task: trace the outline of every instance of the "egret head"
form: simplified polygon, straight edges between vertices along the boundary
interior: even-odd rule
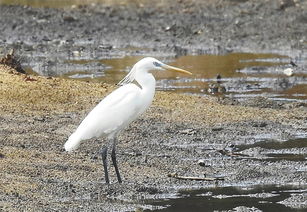
[[[142,59],[135,64],[132,69],[125,78],[118,83],[119,85],[123,85],[129,83],[131,83],[135,78],[135,74],[136,76],[137,72],[141,72],[148,73],[149,71],[158,70],[166,70],[178,72],[182,73],[189,74],[191,75],[192,73],[182,69],[167,65],[154,58],[150,57],[147,57]]]

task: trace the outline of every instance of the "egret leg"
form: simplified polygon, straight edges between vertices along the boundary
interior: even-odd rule
[[[107,167],[107,146],[104,146],[101,150],[101,152],[103,164],[105,176],[105,180],[108,185],[109,183],[109,179]]]
[[[119,183],[122,183],[122,181],[119,171],[117,164],[116,157],[116,139],[114,139],[112,150],[111,154],[111,158],[114,166],[117,177]]]

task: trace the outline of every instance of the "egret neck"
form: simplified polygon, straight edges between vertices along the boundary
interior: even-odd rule
[[[137,71],[136,75],[135,76],[135,80],[139,85],[141,87],[142,101],[143,107],[140,113],[142,113],[149,107],[152,102],[155,92],[156,81],[154,77],[151,73],[141,71]]]

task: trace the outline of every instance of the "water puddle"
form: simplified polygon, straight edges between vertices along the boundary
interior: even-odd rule
[[[302,68],[292,67],[289,63],[291,59],[286,56],[275,54],[230,53],[225,55],[193,55],[183,56],[176,59],[162,58],[157,58],[174,66],[180,67],[193,72],[192,76],[179,75],[175,73],[165,72],[155,73],[157,81],[157,90],[165,90],[175,92],[201,95],[206,96],[210,95],[230,97],[239,100],[243,100],[254,97],[260,96],[264,96],[274,100],[291,100],[307,102],[307,73]],[[135,63],[144,56],[127,56],[118,58],[106,59],[88,59],[92,57],[82,57],[76,53],[71,58],[58,63],[52,64],[42,67],[33,67],[33,71],[37,71],[44,75],[48,74],[55,75],[65,78],[70,78],[89,81],[104,82],[111,84],[115,84],[121,80],[130,70]],[[286,76],[283,71],[287,68],[291,68],[295,71],[293,76]]]
[[[67,60],[66,63],[71,64],[73,68],[76,65],[80,65],[86,67],[91,70],[86,72],[78,70],[62,75],[61,77],[68,78],[76,78],[82,80],[100,82],[106,82],[110,84],[115,84],[119,82],[130,70],[135,63],[139,60],[143,58],[142,56],[128,56],[121,58],[106,59],[98,60],[89,60],[85,59],[81,60]],[[103,64],[104,68],[103,75],[99,74],[102,73],[97,64]],[[96,68],[91,68],[91,67],[96,64]],[[75,76],[78,75],[78,77]]]
[[[293,148],[302,148],[307,147],[307,138],[295,138],[297,139],[292,139],[285,141],[267,140],[260,141],[253,144],[245,145],[241,145],[237,146],[238,150],[241,151],[252,148],[259,147],[267,149],[272,149],[277,150]]]
[[[240,53],[233,53],[224,55],[210,55],[188,56],[181,57],[174,61],[173,65],[185,68],[192,71],[194,75],[190,78],[177,78],[173,80],[163,81],[157,84],[167,90],[174,90],[187,93],[194,93],[202,95],[218,95],[232,97],[236,99],[245,99],[253,97],[262,96],[278,100],[293,99],[306,101],[307,97],[307,80],[306,82],[307,73],[302,72],[296,73],[290,77],[284,74],[283,72],[289,64],[290,58],[276,54],[262,54]]]
[[[307,158],[307,154],[297,154],[285,153],[287,154],[279,153],[281,154],[277,153],[268,153],[270,154],[266,154],[266,159],[267,161],[271,161],[271,162],[283,160],[294,161],[305,161]]]
[[[307,160],[307,137],[302,138],[297,138],[286,140],[281,140],[265,139],[260,141],[256,140],[252,144],[236,145],[230,144],[225,146],[225,144],[218,145],[216,144],[209,144],[203,141],[198,142],[182,143],[175,139],[168,142],[162,143],[167,147],[171,147],[187,149],[197,149],[204,152],[218,152],[226,157],[230,157],[238,159],[245,159],[262,160],[271,161],[271,162],[284,160],[289,161],[303,161]],[[186,158],[186,160],[195,160],[195,158]]]
[[[286,141],[266,140],[247,145],[242,145],[236,146],[236,152],[238,152],[246,154],[248,158],[255,159],[265,160],[270,161],[279,161],[283,160],[292,161],[305,161],[307,158],[307,138],[298,138],[292,139]],[[260,155],[259,152],[259,147],[260,149]]]
[[[305,187],[281,186],[272,185],[270,186],[257,186],[252,188],[244,189],[237,187],[228,187],[214,188],[192,191],[183,191],[178,194],[177,198],[162,200],[154,200],[149,203],[159,208],[164,207],[163,209],[152,210],[155,211],[162,211],[169,212],[174,211],[178,212],[185,211],[225,211],[229,210],[242,211],[268,211],[275,212],[303,211],[303,209],[295,209],[288,206],[295,204],[295,196],[305,195],[307,191]],[[297,203],[296,207],[303,206],[302,203]]]

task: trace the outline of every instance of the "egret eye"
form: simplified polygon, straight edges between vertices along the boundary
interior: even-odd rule
[[[157,62],[153,62],[153,65],[157,67],[161,67],[163,65]]]

